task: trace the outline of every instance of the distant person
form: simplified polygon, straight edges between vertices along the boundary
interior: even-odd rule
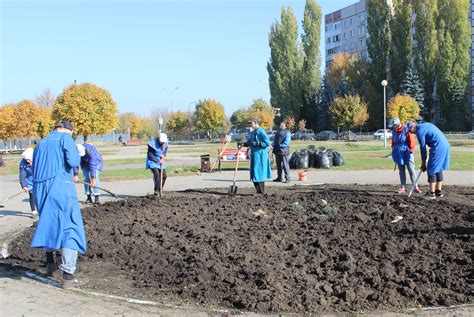
[[[277,178],[273,181],[278,182],[290,183],[290,170],[288,157],[289,155],[289,148],[291,141],[291,134],[289,130],[287,130],[287,125],[285,121],[280,123],[280,128],[275,134],[272,145],[275,156],[276,163],[277,169]],[[285,175],[285,179],[283,182],[282,175],[283,170]]]
[[[84,184],[85,193],[87,197],[85,203],[88,204],[93,204],[92,195],[94,195],[94,204],[100,204],[100,190],[96,187],[100,187],[100,173],[103,168],[103,159],[100,153],[96,147],[90,143],[86,143],[84,144],[77,144],[78,153],[81,157],[80,165],[83,173],[84,182],[89,184]],[[76,183],[79,179],[78,176],[79,172],[79,168],[74,168],[74,180]]]
[[[28,147],[22,154],[22,159],[19,164],[19,179],[20,185],[25,192],[28,192],[29,196],[29,201],[32,214],[31,217],[34,218],[38,217],[38,211],[37,213],[32,191],[33,189],[33,172],[32,168],[33,156],[33,149]]]
[[[123,139],[122,135],[119,135],[119,136],[118,140],[120,145],[123,145],[124,141],[123,143]]]
[[[420,146],[421,157],[422,161],[421,168],[422,171],[427,171],[429,187],[429,192],[427,192],[427,196],[431,199],[439,198],[444,196],[442,192],[442,186],[444,178],[443,173],[444,170],[448,170],[450,165],[450,146],[448,141],[444,134],[432,123],[421,123],[417,124],[413,122],[409,122],[407,125],[409,132],[416,135]],[[430,146],[429,158],[427,163],[427,156],[426,146]]]
[[[150,141],[147,145],[147,150],[146,169],[150,169],[153,173],[154,189],[154,195],[160,195],[164,186],[166,179],[167,179],[165,158],[167,154],[168,146],[168,136],[164,133],[160,133],[158,137]]]
[[[63,272],[61,281],[64,288],[83,285],[88,282],[88,278],[80,278],[75,275],[78,252],[84,254],[86,250],[86,240],[82,217],[77,198],[77,194],[73,180],[72,169],[78,167],[80,163],[80,157],[72,137],[73,125],[68,121],[62,120],[56,124],[53,132],[40,141],[34,152],[33,159],[33,192],[36,204],[40,215],[32,241],[32,248],[42,248],[46,253],[47,271],[50,276],[57,270],[53,252],[61,250],[61,263],[59,267]]]
[[[0,153],[0,168],[1,168],[5,167],[5,163],[3,157],[2,153],[1,155]]]
[[[392,128],[392,158],[399,170],[400,186],[398,193],[402,194],[407,192],[406,185],[406,173],[405,169],[407,168],[409,173],[412,184],[416,181],[416,176],[414,158],[414,152],[416,144],[415,136],[408,132],[408,128],[402,124],[398,118],[392,118],[388,126]],[[416,184],[415,191],[417,193],[423,192],[418,188],[418,184]]]
[[[272,179],[268,149],[270,145],[270,141],[265,131],[259,126],[260,122],[260,118],[252,118],[249,122],[253,130],[250,132],[248,140],[244,143],[238,142],[238,147],[242,146],[242,145],[250,147],[250,178],[254,185],[257,191],[256,196],[265,195],[265,179]]]

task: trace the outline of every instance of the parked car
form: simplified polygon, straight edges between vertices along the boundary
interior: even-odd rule
[[[378,129],[373,135],[375,140],[376,139],[383,139],[384,137],[384,129]],[[386,128],[386,133],[387,139],[391,139],[392,138],[392,134],[391,130],[387,129]]]
[[[313,130],[307,129],[309,130],[299,131],[294,134],[292,134],[292,139],[295,140],[315,140],[315,134]]]
[[[335,132],[331,131],[320,131],[322,132],[318,133],[315,139],[319,141],[334,140],[337,138],[337,134]]]

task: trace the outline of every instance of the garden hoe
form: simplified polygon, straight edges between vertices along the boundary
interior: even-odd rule
[[[408,198],[410,198],[413,192],[417,185],[423,171],[420,168],[420,171],[417,176],[414,182],[415,183],[413,183],[408,195]]]
[[[236,184],[236,177],[238,169],[239,159],[239,153],[242,146],[240,145],[238,146],[237,157],[236,166],[235,168],[233,180],[233,184],[229,187],[229,194],[230,196],[234,196],[237,192],[238,186],[234,185]]]
[[[0,201],[0,208],[4,208],[6,206],[4,205],[3,204],[3,203],[22,194],[26,192],[23,190],[9,197],[4,200]]]
[[[92,186],[90,183],[79,180],[76,182],[81,183],[87,185],[88,185],[93,188],[96,188],[100,190],[110,194],[111,195],[115,198],[118,198],[118,196],[114,193],[106,189],[96,186]],[[66,182],[69,183],[75,183],[73,182]]]

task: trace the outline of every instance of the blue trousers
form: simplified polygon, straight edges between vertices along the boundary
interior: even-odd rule
[[[409,173],[412,185],[416,178],[416,175],[414,161],[414,154],[410,152],[410,159],[408,163],[403,165],[398,165],[401,187],[407,188],[406,187],[406,175],[405,168],[407,168]]]
[[[91,189],[89,185],[84,184],[85,193],[86,195],[90,195],[99,196],[100,194],[100,190],[95,187],[91,193]],[[90,183],[91,178],[90,177],[90,171],[88,167],[83,167],[82,169],[83,173],[84,181],[88,183]],[[99,175],[100,177],[100,171],[97,170],[95,173],[95,184],[96,186],[100,186],[100,180]]]
[[[77,268],[77,265],[78,251],[76,250],[65,248],[61,248],[61,263],[59,266],[61,270],[69,274],[74,274]],[[46,247],[42,248],[46,252],[52,252],[57,251],[57,250]]]

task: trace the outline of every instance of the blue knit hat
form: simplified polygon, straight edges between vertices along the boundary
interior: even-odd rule
[[[407,129],[409,129],[414,126],[416,126],[416,123],[412,122],[408,122],[407,125]]]

